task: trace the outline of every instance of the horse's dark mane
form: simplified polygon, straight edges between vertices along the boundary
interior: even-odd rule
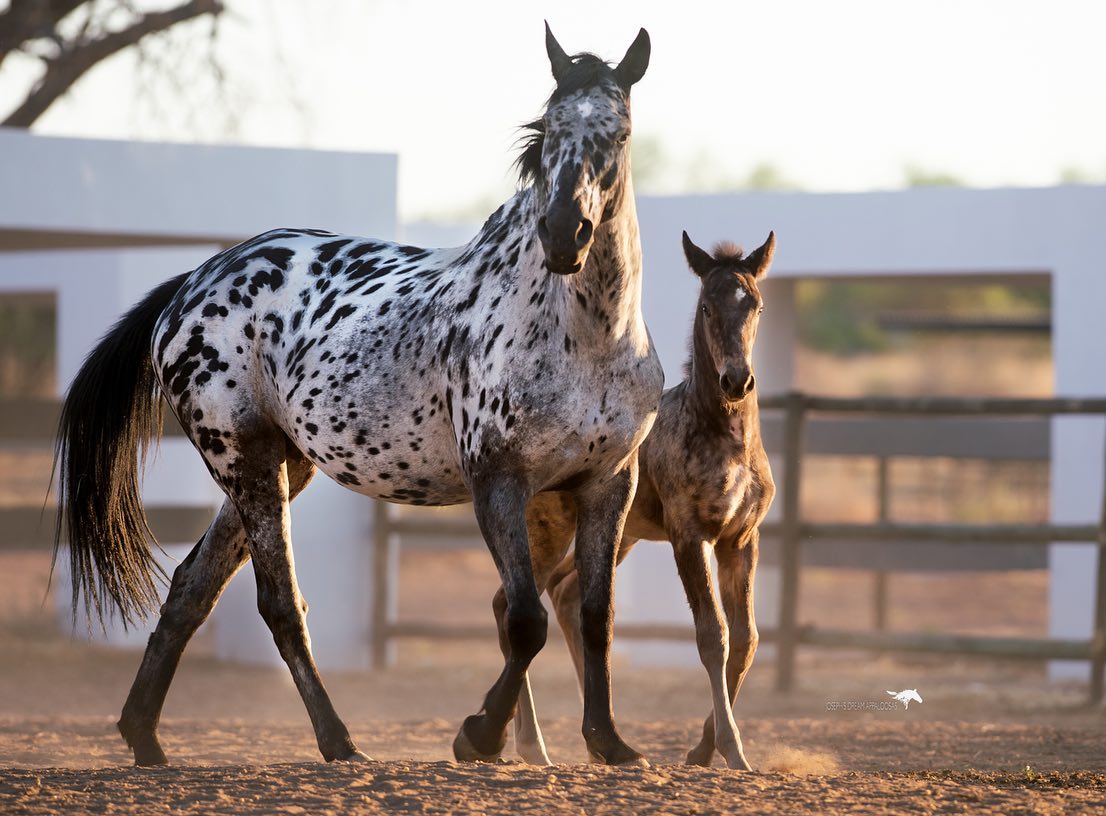
[[[598,85],[608,80],[617,86],[613,66],[592,53],[578,53],[572,57],[572,66],[557,85],[545,104],[546,108],[575,92]],[[545,135],[544,122],[540,118],[520,127],[524,134],[520,137],[521,151],[514,164],[518,173],[520,184],[526,185],[535,181],[540,175],[540,163]]]

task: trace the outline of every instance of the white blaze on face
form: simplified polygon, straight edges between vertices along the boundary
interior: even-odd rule
[[[577,108],[579,113],[582,118],[588,118],[592,113],[594,109],[592,103],[586,99],[577,104]]]
[[[739,286],[735,291],[735,300],[739,302],[743,300],[746,297],[747,293],[744,289]]]

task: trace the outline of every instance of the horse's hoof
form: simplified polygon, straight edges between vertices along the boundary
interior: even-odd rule
[[[594,752],[589,749],[589,761],[594,764],[603,764],[612,766],[649,768],[651,763],[641,754],[626,747],[626,750],[613,755],[609,758]]]
[[[710,767],[712,763],[714,749],[713,745],[707,746],[699,745],[689,751],[686,756],[685,764],[691,766]]]
[[[344,757],[340,757],[335,760],[340,762],[361,763],[373,762],[373,759],[362,751],[356,749],[351,753]]]
[[[495,763],[501,758],[502,749],[493,753],[485,754],[478,750],[472,743],[465,732],[465,727],[463,723],[456,736],[452,745],[454,756],[457,761],[480,762]]]
[[[116,726],[134,755],[134,764],[138,767],[149,767],[169,764],[155,731],[139,735],[131,733],[121,720]]]

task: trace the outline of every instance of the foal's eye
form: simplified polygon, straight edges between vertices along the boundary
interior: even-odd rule
[[[618,144],[623,145],[627,143],[630,136],[630,132],[622,132],[617,138]]]
[[[765,308],[762,304],[758,309],[758,314],[763,314]]]
[[[711,313],[709,306],[706,304],[701,305],[701,310],[704,315],[709,317]]]

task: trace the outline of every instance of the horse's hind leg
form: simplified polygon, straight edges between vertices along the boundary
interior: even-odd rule
[[[148,645],[119,720],[118,728],[134,752],[135,763],[141,766],[167,763],[166,757],[160,745],[157,730],[164,701],[182,653],[194,632],[207,618],[227,584],[249,557],[244,531],[237,512],[227,499],[206,533],[175,571],[167,598],[161,609],[161,617]],[[302,459],[289,469],[291,496],[298,494],[312,477],[314,467]]]
[[[237,440],[238,458],[228,467],[223,482],[231,486],[231,494],[245,528],[256,579],[259,611],[272,633],[279,652],[288,666],[312,722],[319,748],[326,761],[368,758],[355,747],[345,725],[338,716],[325,689],[312,656],[306,622],[307,605],[300,593],[295,577],[291,542],[289,509],[290,489],[285,437],[279,430],[274,429]],[[288,454],[295,456],[291,445],[287,444]]]
[[[117,724],[120,732],[134,753],[135,764],[141,766],[164,764],[168,762],[159,742],[157,731],[164,700],[183,651],[192,635],[207,617],[225,586],[247,559],[244,534],[236,511],[227,501],[205,534],[175,571],[167,598],[161,609],[161,617],[155,630],[149,639],[143,659]]]

